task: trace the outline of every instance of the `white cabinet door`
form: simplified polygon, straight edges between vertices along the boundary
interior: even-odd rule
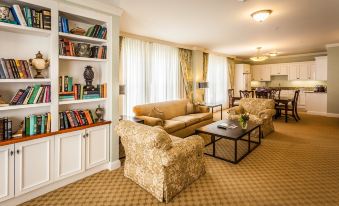
[[[61,134],[55,136],[55,167],[56,175],[55,173],[56,180],[63,179],[70,176],[83,172],[85,169],[85,130],[82,130],[73,132]]]
[[[288,75],[289,64],[287,63],[281,63],[283,64],[279,64],[280,70],[280,75]]]
[[[53,150],[54,136],[44,138],[28,141],[15,144],[15,196],[17,196],[41,187],[50,183],[53,179],[52,175],[53,167]]]
[[[296,80],[300,79],[299,74],[299,63],[290,63],[289,65],[289,69],[288,80]]]
[[[261,81],[271,81],[271,65],[264,65],[262,69],[261,76]]]
[[[252,68],[252,73],[251,71],[252,75],[252,80],[255,81],[260,81],[260,78],[261,74],[260,76],[261,69],[260,71],[261,65],[253,65]]]
[[[300,91],[299,95],[298,104],[298,105],[303,107],[304,105],[305,107],[306,97],[306,93],[305,95],[304,91]]]
[[[315,79],[321,81],[327,81],[327,73],[328,67],[327,69],[328,65],[327,60],[327,56],[321,56],[323,57],[318,57],[314,58],[316,59],[316,64]]]
[[[271,75],[276,76],[276,75],[280,75],[280,64],[272,64],[271,67]]]
[[[309,62],[303,62],[299,63],[299,77],[296,78],[299,80],[308,80],[309,78],[309,72],[311,68]]]
[[[316,65],[317,64],[313,61],[311,62],[309,62],[308,80],[315,80]]]
[[[10,144],[12,145],[8,145],[0,147],[0,202],[1,202],[10,198],[14,197],[14,144]]]
[[[95,127],[87,129],[86,130],[86,169],[90,169],[91,168],[107,162],[108,162],[109,158],[109,125],[105,125],[103,126]]]

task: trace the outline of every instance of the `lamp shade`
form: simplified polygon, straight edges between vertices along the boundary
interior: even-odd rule
[[[199,89],[203,89],[208,88],[208,82],[198,82],[198,87]]]
[[[125,95],[126,91],[125,85],[119,85],[119,95]]]

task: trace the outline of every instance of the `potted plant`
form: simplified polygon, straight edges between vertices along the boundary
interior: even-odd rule
[[[244,114],[246,113],[242,114],[241,114],[239,118],[239,123],[242,129],[247,129],[249,118],[249,113]]]

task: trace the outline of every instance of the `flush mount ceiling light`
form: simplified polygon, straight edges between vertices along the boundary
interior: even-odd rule
[[[264,61],[268,59],[268,57],[263,55],[260,55],[260,53],[261,47],[257,47],[257,55],[258,56],[252,57],[249,59],[256,62]]]
[[[251,14],[251,16],[254,20],[258,22],[262,22],[268,18],[272,12],[272,10],[261,10],[257,11]]]
[[[269,56],[274,57],[276,57],[278,54],[276,51],[275,52],[271,52],[270,51]]]

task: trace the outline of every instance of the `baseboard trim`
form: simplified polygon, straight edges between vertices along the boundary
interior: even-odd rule
[[[334,117],[339,118],[339,114],[335,113],[327,113],[327,116],[330,117]]]
[[[108,167],[108,168],[110,171],[115,170],[121,167],[121,161],[119,160],[117,160],[113,162],[109,162]]]
[[[327,116],[327,113],[325,112],[309,111],[307,111],[307,114],[315,115],[326,116]]]
[[[8,206],[17,205],[21,204],[35,198],[62,187],[77,181],[94,174],[104,170],[108,170],[109,163],[108,163],[101,165],[88,170],[82,173],[69,177],[65,179],[59,180],[40,188],[24,194],[10,199],[0,203],[0,205]]]

